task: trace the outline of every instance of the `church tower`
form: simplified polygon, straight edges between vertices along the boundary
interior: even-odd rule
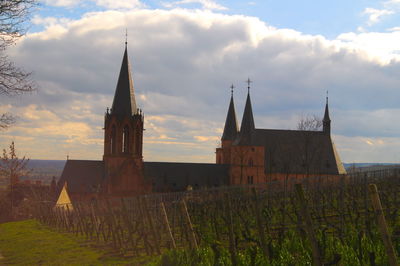
[[[232,84],[231,89],[231,97],[227,115],[226,119],[223,133],[221,139],[221,147],[216,149],[216,164],[230,164],[231,160],[231,154],[230,150],[233,142],[236,138],[238,133],[238,129],[236,116],[234,104],[233,94],[233,90],[234,86]]]
[[[107,110],[105,117],[105,121],[104,154],[103,159],[105,166],[105,171],[107,187],[107,193],[119,196],[138,194],[144,193],[143,166],[143,159],[142,155],[143,145],[143,130],[144,116],[141,110],[136,105],[133,80],[131,74],[127,48],[127,43],[125,43],[125,50],[113,101],[112,108]]]
[[[265,182],[264,177],[264,164],[265,150],[263,146],[256,142],[255,135],[256,131],[253,114],[250,95],[250,79],[247,80],[248,86],[248,93],[241,123],[240,130],[232,144],[230,151],[230,184],[253,184]]]
[[[326,103],[324,116],[323,121],[323,131],[325,134],[330,135],[331,131],[331,120],[329,115],[328,98],[327,96],[326,98]]]

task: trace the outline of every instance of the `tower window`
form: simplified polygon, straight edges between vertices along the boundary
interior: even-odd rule
[[[254,164],[253,160],[251,157],[249,160],[249,164],[248,162],[249,166],[253,166]]]
[[[135,150],[135,154],[141,155],[141,137],[140,135],[141,131],[139,125],[137,125],[135,135],[135,144],[134,142]]]
[[[111,130],[110,143],[110,148],[111,154],[115,154],[116,152],[116,129],[115,125],[113,125]]]
[[[129,129],[128,125],[126,125],[123,130],[123,136],[122,149],[123,153],[129,153]]]

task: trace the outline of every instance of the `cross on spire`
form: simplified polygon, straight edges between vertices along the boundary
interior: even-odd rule
[[[128,32],[126,27],[125,38],[125,46],[127,46]]]
[[[247,86],[248,90],[248,94],[249,93],[250,87],[250,85],[252,82],[249,77],[248,80],[245,82],[249,85]]]
[[[234,88],[235,88],[233,84],[230,86],[231,90],[231,95],[233,98],[233,94]]]
[[[326,102],[328,105],[328,93],[329,91],[327,89],[326,94]]]

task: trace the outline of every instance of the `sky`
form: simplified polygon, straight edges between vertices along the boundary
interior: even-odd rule
[[[128,53],[132,69],[137,104],[145,113],[144,161],[215,162],[215,148],[219,145],[230,98],[230,85],[235,85],[234,95],[237,119],[241,121],[247,90],[245,81],[249,78],[253,81],[250,89],[256,128],[296,129],[298,120],[309,115],[323,116],[326,94],[329,90],[329,103],[332,122],[332,137],[343,162],[375,162],[400,163],[400,42],[400,0],[372,1],[363,0],[345,1],[293,1],[179,0],[175,1],[141,0],[42,0],[31,16],[28,33],[6,52],[19,67],[31,72],[39,90],[33,93],[11,98],[3,96],[0,100],[0,112],[11,112],[18,116],[16,125],[0,133],[0,147],[5,148],[14,140],[19,154],[34,159],[84,159],[100,160],[103,154],[104,112],[111,106],[123,54],[126,29],[128,33]]]

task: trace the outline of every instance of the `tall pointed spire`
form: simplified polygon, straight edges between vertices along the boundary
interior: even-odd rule
[[[326,103],[324,116],[323,121],[323,132],[330,134],[331,128],[331,122],[329,114],[328,100],[328,96],[326,98]],[[328,94],[328,92],[326,93]]]
[[[227,115],[224,129],[223,134],[221,139],[222,141],[227,140],[231,140],[231,141],[235,140],[236,137],[238,133],[238,129],[236,116],[234,104],[233,93],[234,86],[232,84],[231,89],[231,96],[230,103]]]
[[[251,143],[251,136],[255,128],[254,120],[253,115],[249,89],[248,91],[247,98],[243,116],[241,124],[239,136],[239,140],[238,144],[243,145],[250,145]],[[248,90],[249,88],[251,86],[248,86]]]
[[[115,93],[111,111],[111,114],[123,115],[127,115],[131,116],[137,113],[137,108],[135,99],[133,81],[131,75],[130,66],[128,57],[127,46],[127,40],[125,43],[125,49],[122,62],[118,80]]]

